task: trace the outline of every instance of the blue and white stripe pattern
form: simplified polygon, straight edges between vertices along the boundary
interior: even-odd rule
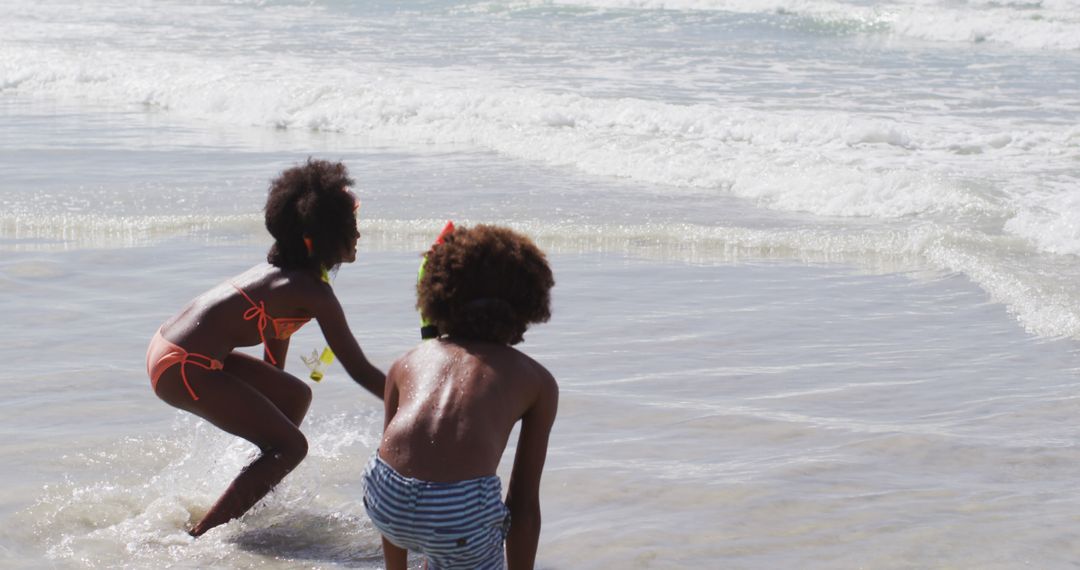
[[[496,475],[454,482],[430,482],[403,476],[379,458],[377,451],[364,472],[364,503],[369,517],[386,539],[398,546],[426,556],[429,570],[501,570],[505,568],[503,544],[509,527],[510,512],[501,499],[501,481]]]

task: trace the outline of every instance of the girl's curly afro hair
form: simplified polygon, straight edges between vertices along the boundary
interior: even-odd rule
[[[357,233],[355,197],[345,189],[354,184],[343,164],[308,158],[306,164],[287,169],[271,183],[265,209],[265,225],[275,240],[267,255],[267,262],[284,269],[308,269],[331,268],[341,263],[343,251],[350,246]],[[310,238],[312,246],[310,254],[303,238]]]
[[[482,340],[514,345],[522,341],[529,324],[545,322],[550,318],[550,290],[554,285],[553,276],[544,254],[530,239],[507,228],[488,225],[478,225],[471,228],[459,227],[446,235],[443,242],[428,251],[422,278],[417,284],[418,299],[416,308],[443,334],[455,338]]]

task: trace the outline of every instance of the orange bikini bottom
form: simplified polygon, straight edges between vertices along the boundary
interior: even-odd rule
[[[186,374],[186,365],[191,364],[209,370],[219,370],[223,369],[223,363],[219,360],[196,353],[191,353],[179,346],[165,339],[158,329],[151,341],[147,351],[147,370],[152,386],[155,390],[159,378],[166,370],[177,364],[181,365],[181,377],[186,388],[194,401],[199,399],[189,383]]]

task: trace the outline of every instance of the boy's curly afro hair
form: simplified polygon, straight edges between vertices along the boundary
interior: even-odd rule
[[[446,235],[443,242],[428,251],[422,278],[417,284],[418,299],[417,308],[443,334],[455,338],[482,340],[514,345],[522,341],[529,324],[545,322],[550,318],[550,290],[554,285],[553,276],[544,254],[530,239],[507,228],[488,225],[478,225],[471,228],[459,227]]]
[[[354,184],[343,163],[309,159],[305,164],[288,169],[271,182],[265,209],[265,225],[275,240],[267,255],[267,262],[284,269],[308,269],[331,268],[341,263],[343,250],[349,246],[357,233],[354,195],[344,190]],[[310,255],[304,241],[304,237],[311,238],[312,248]]]

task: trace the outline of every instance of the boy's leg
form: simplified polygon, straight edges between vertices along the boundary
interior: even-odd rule
[[[395,545],[383,536],[382,541],[386,570],[407,570],[407,550],[399,547]]]

